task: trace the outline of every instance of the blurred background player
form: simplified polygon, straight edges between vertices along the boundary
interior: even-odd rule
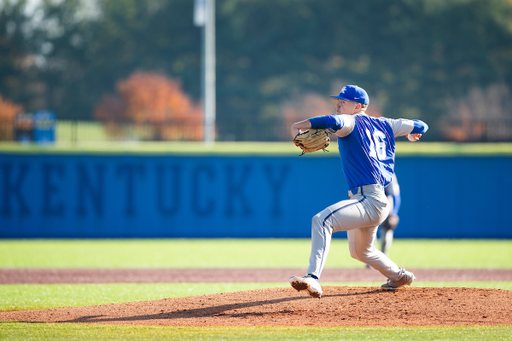
[[[388,216],[385,221],[381,224],[380,228],[381,250],[384,254],[388,255],[388,252],[391,246],[393,241],[394,231],[399,223],[399,219],[398,212],[400,208],[401,202],[400,189],[396,174],[393,174],[392,180],[389,185],[385,189],[385,193],[388,199],[390,206],[390,212]]]

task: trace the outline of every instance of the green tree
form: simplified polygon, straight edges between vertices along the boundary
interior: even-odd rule
[[[53,96],[53,106],[58,107],[62,117],[86,119],[90,118],[94,106],[99,103],[106,93],[115,93],[115,83],[138,70],[154,70],[175,75],[182,81],[185,91],[197,97],[199,96],[199,37],[200,32],[192,25],[192,2],[185,0],[175,0],[171,1],[151,0],[144,1],[134,0],[99,0],[93,14],[79,17],[81,2],[74,0],[65,0],[61,3],[45,2],[44,7],[45,17],[54,20],[61,26],[60,35],[53,37],[48,37],[47,42],[53,46],[52,51],[46,55],[48,62],[47,67],[43,70],[46,81],[58,96]],[[191,13],[187,18],[183,13]]]
[[[219,6],[220,38],[218,53],[221,88],[218,95],[228,98],[232,103],[222,101],[219,105],[228,120],[244,113],[255,119],[277,115],[277,110],[271,104],[306,90],[327,94],[338,80],[363,86],[370,92],[373,102],[379,102],[385,116],[418,117],[428,120],[435,129],[437,121],[447,112],[446,100],[450,98],[463,96],[474,86],[486,87],[496,82],[504,82],[511,86],[512,36],[510,27],[512,4],[505,0],[480,1],[476,0],[442,1],[377,0],[360,2],[347,1],[279,0],[271,2],[225,0]],[[427,138],[441,138],[434,128]]]
[[[30,19],[25,12],[26,6],[26,0],[5,0],[0,3],[0,94],[6,98],[19,103],[23,103],[26,108],[30,109],[36,106],[42,92],[44,86],[37,78],[37,57],[35,53],[36,48],[31,42],[30,38],[32,33],[30,29]]]
[[[358,84],[369,91],[373,104],[388,117],[417,117],[428,121],[432,128],[426,139],[443,139],[438,128],[452,103],[463,100],[477,87],[484,93],[490,88],[512,89],[512,3],[508,0],[374,0],[357,2],[345,0],[216,0],[217,118],[220,139],[254,139],[256,135],[250,135],[258,124],[279,126],[283,120],[283,104],[310,92],[326,96],[346,83]],[[8,0],[0,12],[0,49],[5,52],[0,57],[0,89],[6,97],[29,108],[55,109],[60,118],[90,118],[94,107],[106,96],[115,93],[115,83],[137,71],[156,71],[181,81],[183,91],[196,101],[200,96],[201,46],[201,29],[193,26],[193,0],[98,0],[96,8],[86,11],[85,2],[77,0],[44,0],[36,21],[29,21],[23,13],[24,1]],[[289,138],[277,129],[269,139]],[[17,62],[31,59],[37,61],[22,69]],[[33,90],[22,91],[28,83]],[[22,26],[32,27],[24,33]]]

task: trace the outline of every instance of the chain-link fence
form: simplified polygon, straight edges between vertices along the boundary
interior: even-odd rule
[[[137,124],[126,122],[72,121],[66,120],[55,120],[53,137],[39,134],[32,121],[25,117],[17,120],[0,120],[0,141],[16,141],[22,143],[38,142],[42,135],[45,142],[62,142],[74,144],[82,142],[154,141],[203,141],[204,137],[203,125],[186,122],[169,122],[158,124]],[[477,121],[473,122],[457,120],[452,120],[430,125],[430,130],[425,136],[425,141],[482,142],[512,142],[512,118],[508,120],[492,121]],[[216,130],[216,141],[243,141],[266,142],[288,141],[291,139],[289,126],[283,122],[261,122],[256,121],[247,123],[241,122],[217,123]],[[42,128],[49,128],[47,122]]]

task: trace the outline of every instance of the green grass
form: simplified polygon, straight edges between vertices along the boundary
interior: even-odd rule
[[[118,283],[96,284],[26,284],[2,285],[0,293],[0,311],[26,310],[76,306],[94,305],[153,300],[168,298],[192,296],[259,289],[285,286],[288,283],[280,283]]]
[[[489,327],[485,326],[459,327],[429,327],[409,328],[399,327],[377,328],[364,328],[342,327],[322,328],[302,327],[298,328],[284,327],[212,327],[208,328],[190,327],[167,327],[133,326],[97,325],[63,324],[0,323],[0,339],[19,340],[51,340],[56,339],[93,340],[509,340],[512,333],[512,326],[501,326]]]
[[[0,240],[0,268],[194,268],[307,268],[310,249],[310,239],[127,239],[113,239],[111,240]],[[390,257],[397,263],[407,268],[512,268],[512,240],[428,240],[396,239],[390,251]],[[347,240],[334,237],[325,268],[359,268],[362,264],[350,257]]]
[[[152,155],[192,155],[196,156],[207,155],[230,155],[234,156],[245,155],[274,156],[299,156],[300,150],[290,142],[217,142],[212,145],[207,145],[202,142],[139,142],[133,141],[125,142],[97,141],[79,142],[72,144],[67,138],[52,145],[25,145],[14,142],[0,142],[0,153],[21,154],[129,154]],[[396,148],[397,156],[441,156],[445,157],[458,156],[494,156],[499,155],[512,156],[512,143],[454,143],[420,142],[415,143],[405,142],[397,142]],[[306,155],[308,157],[339,157],[337,150],[337,145],[334,140],[327,149],[330,153],[318,152]]]
[[[0,292],[0,311],[28,310],[76,306],[82,306],[141,301],[155,300],[167,298],[182,297],[251,290],[266,288],[288,287],[288,283],[284,281],[275,283],[119,283],[97,284],[28,284],[2,285]],[[413,284],[413,287],[464,287],[512,290],[512,282],[420,282]],[[322,282],[322,286],[358,286],[379,287],[384,281],[379,282]]]
[[[74,139],[79,140],[87,140],[100,141],[105,142],[108,138],[105,131],[105,127],[103,123],[99,122],[90,121],[81,121],[77,124],[73,121],[68,121],[58,120],[56,127],[56,137],[55,135],[57,141],[71,141]]]
[[[239,268],[286,267],[305,268],[309,257],[310,239],[211,239],[205,240],[183,239],[161,239],[157,240],[0,240],[0,268],[45,268],[50,267],[67,268],[71,267],[94,268],[178,267],[217,268],[228,267]],[[207,340],[383,340],[508,340],[512,338],[512,326],[481,327],[477,326],[461,327],[333,328],[284,328],[248,327],[230,328],[212,327],[202,328],[101,325],[25,323],[0,322],[0,340],[167,340],[184,339]],[[105,284],[34,284],[0,285],[0,310],[18,310],[116,303],[249,290],[263,288],[288,286],[283,283],[162,283],[140,284],[119,283]],[[391,257],[398,263],[411,268],[512,268],[512,240],[405,240],[397,239],[391,250]],[[346,239],[334,239],[326,266],[331,268],[350,267],[361,267],[360,263],[350,258]],[[474,287],[512,290],[512,282],[424,282],[412,286]],[[373,282],[343,283],[326,282],[322,285],[375,286],[382,284]]]
[[[178,141],[166,142],[110,141],[106,133],[104,123],[100,122],[79,121],[77,125],[75,121],[58,120],[56,128],[56,144],[49,146],[21,145],[16,142],[0,142],[0,152],[15,153],[123,153],[150,154],[171,154],[192,155],[215,154],[229,154],[238,155],[242,154],[259,155],[298,155],[299,149],[290,142],[217,142],[213,145],[206,146],[203,142],[182,142]],[[432,156],[437,155],[443,156],[464,155],[512,155],[512,143],[460,143],[452,142],[446,143],[430,142],[410,143],[403,137],[397,139],[397,155],[407,156],[418,155]],[[314,153],[309,156],[337,156],[337,145],[335,140],[331,138],[331,144],[327,149],[334,153]],[[131,135],[142,137],[144,128],[140,128],[130,127]]]

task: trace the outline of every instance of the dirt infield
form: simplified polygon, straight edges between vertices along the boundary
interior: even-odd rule
[[[27,268],[25,269],[0,269],[0,284],[16,284],[71,283],[161,283],[212,282],[282,282],[287,283],[289,277],[293,275],[304,275],[305,269],[174,269],[33,269]],[[407,269],[414,272],[419,281],[425,282],[432,281],[512,281],[512,269]],[[323,270],[321,282],[357,282],[386,281],[385,276],[372,269],[327,269]]]
[[[512,325],[512,291],[488,289],[450,288],[409,288],[394,292],[385,292],[375,287],[324,287],[324,296],[320,299],[314,299],[291,288],[276,288],[139,302],[82,307],[77,307],[15,312],[0,312],[0,320],[11,320],[28,322],[89,323],[144,325],[173,326],[315,326],[319,327],[338,326],[440,326],[469,325]]]
[[[289,287],[284,277],[303,273],[295,269],[194,269],[95,270],[37,269],[1,269],[0,274],[0,283],[74,283],[151,282],[283,282],[283,288],[265,289],[137,302],[93,306],[10,312],[0,312],[0,320],[32,322],[60,322],[174,326],[420,326],[491,325],[512,325],[512,291],[492,289],[410,287],[394,292],[386,292],[377,287],[359,287],[325,286],[322,299],[314,299]],[[413,270],[420,281],[486,281],[512,281],[512,270]],[[383,281],[382,274],[370,269],[326,269],[322,281]]]

